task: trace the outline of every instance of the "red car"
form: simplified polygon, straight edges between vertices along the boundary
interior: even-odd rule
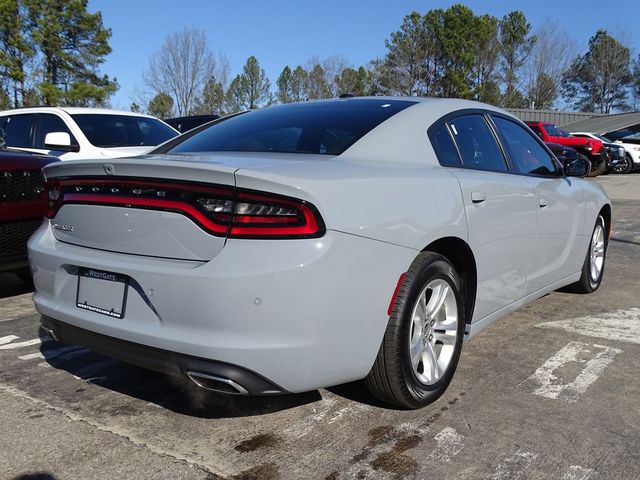
[[[589,176],[594,176],[602,174],[605,170],[607,166],[607,160],[602,142],[596,139],[580,137],[573,137],[568,133],[558,128],[555,124],[548,122],[525,122],[529,127],[535,133],[545,142],[551,142],[576,149],[580,153],[590,160],[592,167]]]
[[[6,150],[3,147],[2,136],[0,131],[0,272],[14,271],[25,281],[30,280],[27,257],[27,241],[31,235],[41,223],[46,210],[47,203],[44,194],[44,182],[42,171],[42,167],[59,159],[54,157]]]

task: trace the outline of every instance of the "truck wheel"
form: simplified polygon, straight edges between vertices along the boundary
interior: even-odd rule
[[[592,166],[591,170],[587,175],[587,177],[595,177],[599,175],[603,174],[606,169],[607,165],[606,161],[603,159],[599,159],[595,161],[592,161]]]

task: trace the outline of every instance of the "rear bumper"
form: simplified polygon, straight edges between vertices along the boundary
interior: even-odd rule
[[[247,393],[251,395],[266,395],[287,393],[284,389],[253,372],[239,366],[164,350],[134,343],[99,334],[43,316],[41,320],[42,327],[58,341],[64,344],[75,345],[80,345],[107,356],[138,366],[170,375],[184,377],[192,375],[197,375],[229,380],[242,389],[229,389],[226,393]]]
[[[407,270],[417,251],[330,230],[320,239],[284,240],[229,240],[221,252],[209,262],[174,260],[115,253],[68,244],[55,239],[48,224],[44,223],[29,241],[29,255],[35,288],[34,303],[41,314],[64,324],[111,338],[184,356],[237,366],[257,374],[282,390],[295,393],[360,379],[367,375],[375,359],[388,321],[387,308],[400,274]],[[124,318],[114,318],[77,307],[78,266],[122,274],[130,277]],[[184,375],[184,365],[178,361],[172,370]]]

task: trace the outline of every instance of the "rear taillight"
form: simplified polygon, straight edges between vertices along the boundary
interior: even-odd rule
[[[171,211],[182,214],[190,218],[202,228],[213,235],[240,238],[310,238],[322,236],[325,230],[322,220],[316,208],[305,201],[263,192],[238,191],[230,187],[157,181],[68,179],[47,181],[46,185],[49,202],[47,217],[52,219],[63,204],[91,204]]]

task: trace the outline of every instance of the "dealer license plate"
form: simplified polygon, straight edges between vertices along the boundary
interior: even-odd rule
[[[78,278],[77,299],[76,303],[77,307],[112,317],[119,318],[123,318],[125,309],[128,280],[127,276],[115,273],[87,268],[80,268]]]

